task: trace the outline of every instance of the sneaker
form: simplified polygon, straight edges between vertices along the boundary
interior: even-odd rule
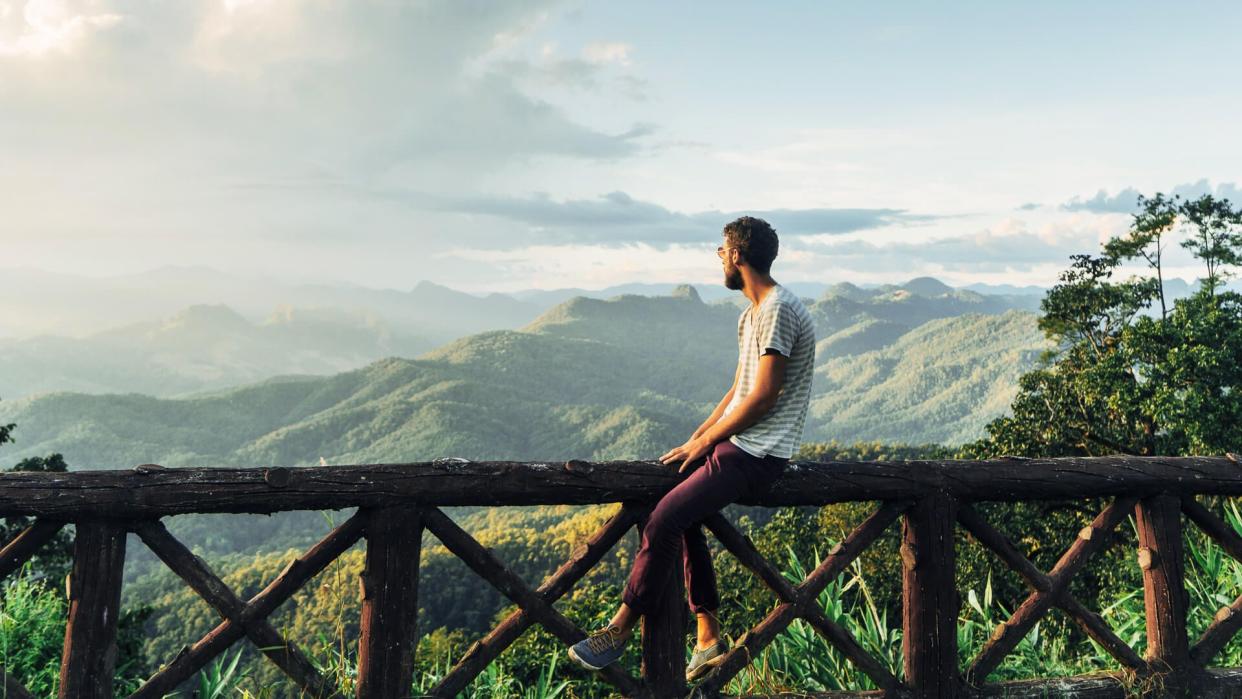
[[[621,627],[611,625],[592,634],[587,638],[575,644],[568,649],[568,654],[570,658],[585,668],[593,671],[597,671],[617,660],[622,655],[626,643],[632,634],[622,632]]]
[[[729,648],[727,642],[719,638],[716,643],[703,650],[694,650],[690,661],[686,668],[686,681],[695,681],[703,676],[723,661]]]

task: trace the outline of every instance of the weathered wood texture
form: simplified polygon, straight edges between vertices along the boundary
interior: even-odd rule
[[[511,571],[488,549],[484,547],[437,508],[427,508],[423,514],[425,524],[431,533],[478,575],[527,612],[541,625],[568,647],[586,637],[586,633],[555,609]],[[621,690],[625,696],[641,695],[641,685],[614,663],[600,671],[599,676]]]
[[[672,571],[656,606],[655,613],[644,615],[641,620],[642,673],[648,695],[654,699],[682,697],[686,695],[685,666],[686,635],[688,616],[685,582],[681,570]],[[682,561],[684,543],[678,541],[676,554],[671,558],[675,561]],[[640,524],[640,534],[646,521]]]
[[[793,592],[795,599],[813,600],[838,576],[899,517],[909,504],[904,502],[890,502],[884,504],[855,528],[839,545],[835,547]],[[697,696],[711,697],[720,692],[728,681],[762,653],[763,649],[775,639],[797,616],[800,610],[799,603],[787,601],[777,605],[766,617],[744,635],[726,655],[723,661],[703,678],[696,687]]]
[[[267,587],[249,600],[239,615],[242,619],[264,619],[356,542],[362,534],[365,519],[360,512],[338,526],[302,556],[291,561]],[[129,699],[160,699],[196,673],[245,634],[243,626],[232,619],[227,619],[191,646],[187,646],[171,661],[146,681]]]
[[[367,545],[364,570],[361,575],[362,607],[360,626],[357,697],[361,699],[406,699],[411,693],[416,632],[418,583],[422,528],[422,513],[416,508],[383,508],[366,512],[365,533]]]
[[[1239,595],[1232,603],[1218,610],[1212,622],[1192,647],[1190,652],[1192,660],[1200,666],[1206,666],[1242,628],[1242,595]],[[1211,538],[1227,553],[1237,561],[1242,561],[1242,537],[1231,527],[1190,496],[1182,498],[1182,512]]]
[[[716,513],[704,522],[721,543],[745,566],[752,571],[772,590],[776,593],[781,602],[792,605],[797,615],[806,620],[813,628],[873,681],[880,688],[894,690],[901,684],[892,673],[864,649],[848,630],[827,618],[815,597],[801,594],[762,556],[751,541],[734,527],[723,515]]]
[[[993,551],[1010,568],[1019,574],[1033,591],[1047,593],[1054,589],[1056,582],[1037,568],[1003,535],[989,524],[971,506],[963,504],[959,507],[958,520],[983,546]],[[1087,635],[1098,643],[1124,667],[1136,671],[1146,671],[1146,662],[1108,627],[1099,614],[1086,608],[1063,586],[1060,595],[1053,598],[1053,603],[1071,616]]]
[[[640,508],[629,506],[623,508],[598,531],[575,549],[568,561],[542,583],[535,592],[550,606],[569,591],[575,583],[600,561],[605,554],[646,514]],[[450,671],[432,691],[432,695],[438,697],[455,697],[496,658],[536,621],[529,610],[520,608],[507,617],[482,639],[472,645]]]
[[[160,522],[144,522],[136,526],[135,530],[146,545],[193,590],[225,619],[232,620],[241,626],[244,632],[263,654],[279,667],[312,697],[340,698],[332,684],[324,678],[304,652],[294,643],[287,641],[266,620],[245,616],[245,603],[198,557],[173,537]]]
[[[955,583],[956,561],[954,530],[957,503],[953,497],[943,493],[930,493],[919,499],[905,512],[902,531],[901,556],[903,564],[903,649],[905,682],[915,698],[957,697],[961,690],[957,659],[957,621],[960,602]]]
[[[1192,664],[1186,624],[1189,597],[1184,585],[1184,559],[1181,520],[1181,500],[1171,495],[1161,494],[1140,500],[1134,510],[1138,533],[1138,562],[1143,574],[1148,649],[1147,660],[1152,672],[1161,674],[1169,695],[1180,694],[1198,683],[1198,668]]]
[[[25,529],[3,547],[0,551],[0,580],[8,576],[19,568],[40,548],[54,537],[65,523],[41,519]]]
[[[250,512],[392,506],[594,504],[655,501],[682,477],[657,462],[548,463],[441,461],[405,464],[311,467],[287,469],[204,468],[55,473],[21,472],[0,474],[0,516],[19,514],[77,519],[92,516],[146,519],[191,512]],[[1054,499],[1167,493],[1242,495],[1242,467],[1226,457],[1145,457],[1111,456],[1086,458],[1004,459],[985,461],[917,461],[790,463],[780,481],[762,498],[741,502],[758,506],[813,505],[850,501],[916,499],[929,492],[942,492],[965,501]]]
[[[1,669],[0,670],[0,686],[3,690],[5,699],[37,699],[23,685]]]
[[[114,672],[117,654],[116,633],[120,604],[127,529],[118,523],[101,521],[95,522],[87,521],[76,524],[72,569],[69,578],[69,609],[61,663],[59,695],[60,699],[112,699]]]
[[[1066,590],[1073,575],[1081,569],[1093,555],[1108,545],[1112,531],[1129,513],[1135,502],[1134,498],[1119,498],[1103,510],[1088,526],[1083,528],[1068,550],[1063,554],[1047,577],[1047,589],[1034,591],[996,631],[976,657],[966,673],[967,681],[973,685],[981,685],[1029,631],[1047,612]]]
[[[743,504],[775,506],[880,500],[881,504],[797,586],[790,583],[721,515],[704,521],[730,553],[774,591],[778,603],[695,688],[695,696],[715,696],[795,619],[802,618],[883,690],[799,695],[923,697],[1010,696],[1118,697],[1157,696],[1242,697],[1242,669],[1203,669],[1242,627],[1242,595],[1222,609],[1193,648],[1186,635],[1187,598],[1184,581],[1182,513],[1232,556],[1242,560],[1242,536],[1195,499],[1195,494],[1242,495],[1242,469],[1234,458],[1117,457],[792,464],[768,495]],[[298,648],[265,621],[271,613],[365,534],[368,540],[363,586],[358,691],[359,697],[409,697],[416,632],[419,551],[423,528],[519,607],[463,656],[431,695],[454,697],[530,626],[538,623],[567,645],[586,634],[553,606],[681,478],[657,462],[536,463],[442,460],[431,463],[267,469],[164,469],[147,464],[132,471],[0,474],[0,515],[36,516],[38,520],[0,550],[0,576],[12,573],[68,521],[77,527],[60,697],[110,697],[126,530],[132,530],[224,619],[217,627],[162,667],[130,698],[153,699],[171,692],[240,638],[248,637],[311,697],[337,697],[336,691]],[[157,521],[160,516],[190,512],[262,512],[355,507],[360,511],[283,570],[263,591],[244,602]],[[536,589],[531,587],[437,508],[448,505],[592,504],[628,503]],[[904,677],[896,677],[818,606],[817,595],[898,518],[902,517]],[[1135,514],[1147,612],[1148,658],[1140,658],[1094,612],[1068,592],[1068,583],[1131,511]],[[999,628],[961,677],[956,644],[955,522],[1024,578],[1032,593]],[[1092,676],[994,684],[987,677],[1053,605],[1060,608],[1132,673],[1126,677]],[[1115,498],[1045,574],[968,504],[977,501],[1095,498]],[[599,674],[628,697],[684,697],[686,609],[681,576],[674,576],[659,619],[644,620],[644,681],[640,683],[615,664]],[[0,669],[4,694],[24,699],[30,694]]]

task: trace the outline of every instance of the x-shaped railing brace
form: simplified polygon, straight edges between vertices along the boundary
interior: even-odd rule
[[[777,594],[782,602],[753,628],[743,635],[716,668],[709,672],[690,694],[694,697],[715,697],[729,681],[746,666],[758,658],[765,647],[769,644],[797,618],[802,618],[873,680],[881,689],[892,690],[900,687],[900,682],[878,661],[863,649],[848,631],[826,617],[816,602],[819,594],[892,524],[910,504],[906,502],[886,502],[858,526],[795,588],[760,555],[751,542],[718,513],[704,522],[726,548]]]
[[[1110,533],[1133,510],[1138,498],[1127,497],[1116,499],[1099,514],[1091,524],[1081,530],[1074,542],[1060,558],[1050,573],[1046,574],[1039,570],[1000,533],[979,516],[969,505],[963,504],[959,507],[958,520],[982,544],[996,553],[1001,560],[1023,577],[1033,591],[1005,622],[1000,624],[966,672],[966,680],[977,687],[991,674],[1031,629],[1054,605],[1060,607],[1079,623],[1083,630],[1124,666],[1139,671],[1146,670],[1147,663],[1108,628],[1099,615],[1087,609],[1067,591],[1069,582],[1093,555],[1108,546]]]
[[[436,507],[423,509],[424,524],[447,549],[520,608],[479,642],[475,644],[433,691],[434,696],[454,696],[533,623],[538,623],[568,646],[586,638],[586,634],[551,605],[570,589],[575,581],[587,572],[642,516],[632,508],[625,507],[564,565],[537,590],[533,590],[488,550]],[[642,684],[614,664],[600,671],[600,676],[620,690],[627,697],[642,696]]]
[[[324,678],[295,644],[285,639],[265,620],[269,615],[355,543],[363,533],[365,516],[357,512],[300,557],[291,561],[265,589],[244,603],[196,556],[172,536],[158,521],[141,523],[134,529],[147,546],[223,617],[224,621],[194,644],[186,647],[168,664],[144,683],[129,699],[159,699],[190,677],[240,638],[246,635],[270,659],[312,696],[341,698],[334,686]]]

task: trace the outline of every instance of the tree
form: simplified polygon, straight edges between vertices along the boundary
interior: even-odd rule
[[[16,590],[28,601],[21,606],[43,613],[62,614],[67,608],[63,583],[72,567],[73,538],[66,527],[40,548],[26,563],[19,580],[0,585],[0,609],[9,590]],[[65,618],[49,619],[44,616],[39,619],[38,627],[20,628],[18,637],[1,639],[6,648],[24,644],[23,657],[32,662],[23,665],[19,663],[7,670],[20,681],[51,682],[46,663],[36,662],[41,658],[60,658]],[[118,618],[116,667],[119,689],[125,693],[133,692],[150,673],[142,656],[143,627],[155,609],[145,603],[137,607],[122,609]],[[7,471],[67,472],[68,468],[62,454],[55,453],[44,457],[28,457]],[[28,517],[14,516],[0,519],[0,546],[6,544],[32,523]],[[0,445],[13,441],[12,433],[16,426],[11,423],[0,426]],[[0,636],[8,632],[0,628]]]
[[[1242,295],[1222,289],[1234,266],[1242,264],[1242,210],[1209,195],[1188,201],[1159,194],[1144,198],[1127,233],[1107,241],[1101,255],[1072,254],[1070,267],[1041,302],[1040,328],[1057,345],[1041,358],[1041,366],[1021,377],[1011,414],[989,423],[986,438],[964,446],[961,455],[980,458],[999,455],[1046,456],[1125,454],[1216,454],[1238,449],[1242,437],[1237,430],[1242,407]],[[1199,287],[1189,298],[1177,299],[1170,310],[1163,291],[1162,250],[1166,238],[1184,235],[1180,244],[1205,264],[1206,274]],[[1113,276],[1127,261],[1142,258],[1152,275],[1114,281]],[[1159,315],[1148,312],[1158,299]]]
[[[52,585],[61,585],[71,569],[72,559],[73,538],[65,527],[42,547],[28,560],[34,578],[47,578]],[[28,471],[51,472],[67,472],[67,466],[61,454],[52,454],[46,457],[31,457],[23,460],[7,470],[11,472]],[[33,523],[31,518],[20,516],[11,516],[0,520],[0,544],[10,541]]]

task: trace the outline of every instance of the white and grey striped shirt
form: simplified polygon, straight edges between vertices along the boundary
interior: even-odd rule
[[[807,412],[811,387],[816,343],[814,322],[808,310],[796,294],[778,284],[765,295],[757,307],[748,307],[739,318],[738,326],[740,377],[732,399],[723,414],[728,415],[754,388],[758,371],[760,355],[772,349],[788,357],[784,379],[775,405],[755,424],[730,437],[730,441],[744,451],[758,457],[770,455],[789,459],[799,445]]]

